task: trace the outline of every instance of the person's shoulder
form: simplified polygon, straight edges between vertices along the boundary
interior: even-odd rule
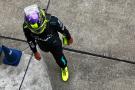
[[[57,17],[53,15],[51,15],[51,20],[56,21],[58,21],[58,17]]]
[[[46,16],[46,18],[50,20],[51,21],[58,21],[58,18],[56,16],[49,14],[51,13],[46,12],[46,9],[40,9],[43,10]]]
[[[51,15],[51,17],[49,21],[51,25],[58,25],[58,18],[55,16]]]
[[[23,25],[23,29],[28,29],[28,26],[26,22],[24,22]]]
[[[29,33],[27,32],[31,32],[30,31],[25,21],[23,24],[23,31]]]

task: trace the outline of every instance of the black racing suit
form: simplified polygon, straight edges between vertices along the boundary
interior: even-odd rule
[[[26,27],[26,23],[24,22],[23,26],[23,30],[28,43],[30,47],[33,52],[33,53],[37,52],[36,44],[38,44],[39,48],[43,51],[45,52],[49,52],[50,51],[54,57],[57,63],[61,68],[65,68],[67,65],[67,61],[63,53],[62,47],[62,43],[59,37],[58,31],[59,32],[65,36],[67,36],[65,37],[69,40],[71,37],[70,33],[69,32],[63,24],[57,17],[53,16],[49,15],[51,14],[46,14],[47,18],[50,21],[47,24],[47,26],[43,33],[39,34],[36,34],[32,33],[28,27]]]

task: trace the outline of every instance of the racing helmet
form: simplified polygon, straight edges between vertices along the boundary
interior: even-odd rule
[[[24,18],[26,23],[28,27],[31,31],[32,32],[38,34],[40,34],[45,30],[47,22],[48,22],[45,15],[45,11],[44,11],[41,9],[35,4],[36,5],[27,6],[29,7],[24,8],[25,18]]]

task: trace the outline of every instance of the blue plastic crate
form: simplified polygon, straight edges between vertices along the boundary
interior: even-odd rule
[[[0,56],[2,52],[2,47],[0,45]]]
[[[17,66],[19,64],[22,54],[22,52],[18,50],[9,48],[5,46],[2,46],[3,51],[5,55],[4,60],[3,58],[3,63],[8,65]]]

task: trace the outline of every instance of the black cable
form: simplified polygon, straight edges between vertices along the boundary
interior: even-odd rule
[[[45,10],[47,12],[50,4],[50,0],[49,0],[47,4],[47,6]]]
[[[135,62],[122,59],[120,59],[112,57],[101,55],[93,53],[82,51],[68,48],[64,48],[63,46],[63,49],[69,51],[82,54],[94,56],[103,58],[110,59],[116,61],[125,62],[126,63],[135,64]]]
[[[25,40],[19,39],[10,37],[4,36],[0,36],[2,38],[14,40],[24,42],[28,42]]]
[[[27,43],[27,41],[15,38],[3,36],[0,36],[2,38],[14,40],[23,42]],[[29,46],[24,49],[21,51],[25,51],[28,47],[29,49]]]
[[[31,61],[33,56],[33,53],[32,53],[29,60],[28,64],[26,69],[22,80],[20,85],[19,90],[21,90],[22,85],[24,80],[29,67]]]
[[[94,56],[108,59],[116,61],[125,62],[126,63],[135,64],[135,62],[122,59],[120,59],[112,57],[101,55],[97,54],[84,51],[72,49],[71,48],[67,48],[63,47],[63,49],[69,51],[82,54]],[[5,37],[4,38],[15,40],[26,42],[27,41],[23,40],[14,38],[7,37],[9,38]],[[1,37],[1,36],[0,35],[0,37]],[[2,35],[2,37],[3,37],[3,36]]]

